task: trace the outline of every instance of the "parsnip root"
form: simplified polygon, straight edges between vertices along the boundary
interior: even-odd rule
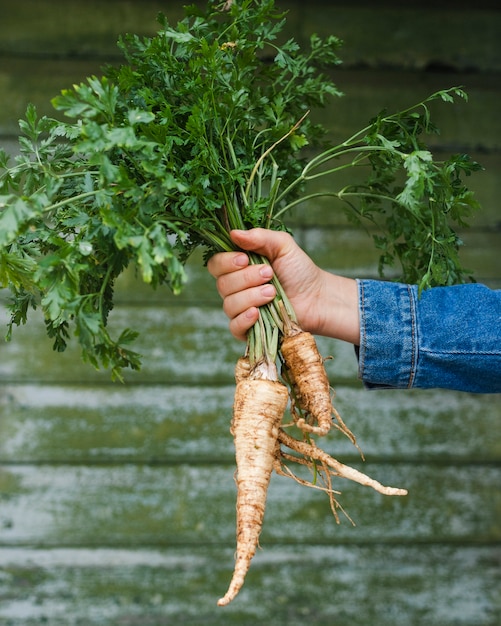
[[[290,477],[301,484],[327,492],[334,517],[339,522],[338,509],[353,523],[336,498],[340,492],[333,490],[332,477],[341,477],[371,488],[384,495],[401,496],[408,494],[405,489],[386,486],[356,469],[342,463],[317,446],[312,435],[326,435],[333,425],[349,437],[357,448],[355,437],[344,423],[332,403],[330,386],[322,358],[318,350],[314,337],[289,320],[280,349],[284,364],[282,375],[287,385],[278,380],[275,364],[264,359],[252,366],[247,354],[239,359],[235,368],[236,389],[231,430],[235,442],[237,498],[236,512],[237,542],[234,571],[226,594],[218,600],[218,606],[225,606],[233,600],[241,588],[258,544],[263,522],[269,482],[273,469],[277,474]],[[303,440],[298,440],[285,431],[281,422],[290,396],[293,422],[302,432]],[[294,463],[309,468],[316,476],[314,482],[298,477],[289,465]]]
[[[278,431],[288,400],[287,387],[278,381],[247,378],[242,380],[237,384],[231,430],[234,438],[236,455],[236,466],[237,500],[236,511],[237,539],[236,560],[233,576],[227,592],[218,602],[218,606],[225,606],[236,596],[242,586],[251,561],[256,551],[263,521],[268,487],[273,468]]]
[[[241,382],[240,381],[248,378],[250,374],[251,368],[250,359],[246,356],[241,356],[237,361],[234,372],[235,378],[236,383]]]
[[[304,331],[293,322],[289,322],[281,346],[281,351],[285,364],[285,377],[289,379],[291,386],[294,391],[293,406],[298,405],[300,411],[306,413],[306,418],[302,415],[296,418],[296,425],[303,431],[321,436],[325,436],[330,430],[333,424],[347,436],[356,445],[355,437],[346,425],[332,403],[331,390],[323,359],[318,350],[315,338],[311,333]]]
[[[356,469],[344,464],[332,457],[323,450],[317,447],[312,440],[310,443],[304,441],[300,441],[289,435],[281,428],[278,435],[278,440],[285,446],[301,455],[302,458],[320,462],[325,466],[330,468],[333,475],[348,479],[361,485],[370,487],[381,494],[391,496],[403,496],[409,492],[405,489],[385,486]]]

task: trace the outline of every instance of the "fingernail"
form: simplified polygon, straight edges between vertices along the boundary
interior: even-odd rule
[[[271,297],[275,295],[275,288],[271,285],[266,285],[262,287],[261,292],[263,296],[267,297]]]
[[[272,277],[273,275],[273,270],[271,266],[267,265],[263,265],[260,269],[260,276],[268,279]]]
[[[234,258],[234,262],[236,266],[240,267],[244,267],[248,265],[248,257],[244,254],[239,254]]]

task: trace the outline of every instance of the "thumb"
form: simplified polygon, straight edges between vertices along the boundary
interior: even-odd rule
[[[233,230],[230,234],[233,242],[238,246],[244,250],[258,253],[264,256],[271,262],[290,253],[297,245],[291,236],[286,232],[260,228],[255,228],[248,230]]]

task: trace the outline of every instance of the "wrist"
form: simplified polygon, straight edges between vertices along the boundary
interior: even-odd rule
[[[358,297],[358,286],[356,280],[324,272],[324,285],[317,305],[320,309],[319,314],[319,323],[316,334],[336,338],[358,346],[360,338],[360,327]]]

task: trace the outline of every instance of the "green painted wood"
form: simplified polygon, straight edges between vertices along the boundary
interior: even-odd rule
[[[87,57],[104,59],[116,55],[116,41],[120,34],[131,32],[146,35],[153,35],[158,27],[156,20],[159,11],[167,14],[174,23],[184,15],[182,2],[175,1],[166,3],[159,0],[110,0],[106,2],[91,0],[84,5],[78,0],[22,0],[2,7],[2,19],[0,25],[1,44],[0,51],[16,56],[51,57]]]
[[[134,346],[145,357],[141,372],[125,372],[127,380],[131,382],[143,381],[150,383],[220,384],[232,381],[235,360],[243,353],[244,345],[231,337],[227,328],[227,321],[220,308],[203,309],[198,306],[152,306],[144,305],[117,307],[110,322],[110,328],[119,332],[119,328],[134,327],[142,332]],[[0,376],[5,380],[27,380],[45,382],[53,381],[86,383],[111,379],[108,371],[98,372],[81,360],[78,348],[74,343],[63,353],[52,352],[50,340],[44,336],[45,331],[41,317],[35,313],[27,325],[20,328],[11,342],[2,345],[2,359],[0,363]]]
[[[378,262],[379,254],[373,243],[371,231],[366,232],[352,227],[339,225],[330,221],[331,216],[339,216],[342,210],[339,206],[325,207],[322,213],[309,207],[303,213],[304,221],[289,224],[298,243],[318,264],[330,271],[357,278],[366,278],[378,277]],[[169,306],[175,307],[188,304],[220,309],[221,300],[216,290],[215,282],[205,267],[203,259],[203,252],[200,248],[192,256],[185,267],[187,278],[181,294],[174,296],[167,285],[154,290],[149,284],[144,282],[132,266],[120,276],[116,283],[116,304],[131,304]],[[494,285],[499,277],[497,258],[501,247],[501,230],[494,224],[491,228],[474,226],[459,233],[463,242],[459,252],[464,264],[474,273],[477,281],[483,281]],[[8,290],[0,290],[0,307],[4,310],[0,322],[7,321],[8,317],[5,307],[9,297]],[[387,268],[387,278],[394,278],[399,272],[398,265],[394,268]]]
[[[5,384],[0,387],[0,463],[46,464],[163,463],[234,463],[233,441],[229,432],[234,386],[170,385],[81,385]],[[349,387],[337,385],[335,403],[338,410],[354,433],[369,465],[374,462],[453,463],[501,463],[501,440],[495,434],[500,432],[501,404],[497,395],[478,395],[438,390],[421,391],[369,392],[359,386]],[[318,444],[334,455],[351,462],[359,462],[359,454],[352,444],[335,429]]]
[[[275,625],[398,626],[405,624],[433,626],[497,626],[501,621],[500,431],[500,397],[437,391],[366,392],[358,380],[352,346],[320,338],[321,353],[335,356],[327,365],[340,413],[355,433],[367,459],[363,465],[350,443],[334,433],[321,442],[326,449],[384,482],[410,488],[407,498],[387,498],[341,480],[341,502],[358,525],[335,524],[324,495],[275,476],[272,482],[261,545],[238,601],[221,611],[214,601],[226,590],[233,564],[235,500],[233,446],[228,430],[233,392],[233,365],[244,346],[230,337],[214,284],[197,254],[187,269],[190,282],[179,298],[163,288],[154,292],[128,271],[117,283],[117,305],[111,324],[143,329],[136,346],[146,359],[142,372],[128,374],[125,387],[83,364],[74,345],[64,354],[53,354],[39,315],[26,327],[15,330],[12,343],[0,343],[0,624],[8,626],[138,625],[162,624]],[[442,135],[430,139],[437,155],[466,150],[487,168],[467,181],[485,207],[464,236],[463,258],[481,280],[499,289],[499,182],[501,129],[499,116],[500,12],[491,2],[422,2],[418,8],[387,0],[377,5],[360,0],[349,3],[285,1],[292,35],[304,38],[312,31],[343,37],[342,65],[333,78],[346,95],[316,117],[328,127],[330,140],[342,140],[381,108],[397,109],[453,83],[466,86],[471,102],[435,111]],[[0,8],[0,146],[15,153],[16,122],[30,100],[48,114],[52,95],[100,69],[104,61],[117,61],[115,40],[123,31],[153,32],[158,9],[180,17],[182,2],[135,1],[21,0]],[[326,200],[298,210],[288,218],[300,244],[325,268],[352,276],[377,276],[377,256],[368,237],[348,227],[345,215]],[[0,326],[6,323],[5,293],[0,293]]]
[[[326,111],[315,114],[329,130],[330,139],[339,141],[363,126],[380,108],[395,110],[409,105],[438,89],[455,84],[463,85],[470,94],[469,105],[442,105],[437,108],[436,119],[442,135],[431,140],[438,148],[448,152],[467,151],[486,165],[487,173],[468,180],[485,208],[475,223],[498,227],[499,157],[501,126],[498,110],[496,67],[481,60],[490,54],[498,63],[500,46],[497,36],[499,12],[454,10],[436,6],[432,12],[379,6],[377,13],[371,7],[321,6],[321,10],[306,7],[300,3],[287,2],[291,34],[330,31],[337,26],[348,45],[348,60],[335,75],[335,80],[346,96],[333,102]],[[152,32],[156,29],[154,17],[161,7],[155,0],[145,4],[116,1],[95,6],[81,14],[80,3],[72,2],[62,11],[63,21],[51,19],[60,2],[40,2],[11,3],[0,25],[1,40],[4,52],[0,57],[0,144],[11,152],[16,150],[11,136],[17,134],[17,119],[23,115],[28,102],[35,102],[41,113],[54,114],[49,100],[60,91],[94,73],[100,73],[104,61],[116,59],[116,39],[122,31]],[[343,215],[329,211],[330,203],[327,199],[308,209],[308,214],[322,221],[346,223]],[[181,11],[181,4],[164,8],[175,22]],[[440,26],[446,14],[448,24],[455,24],[445,32]],[[427,72],[422,69],[438,63],[437,71]],[[293,221],[310,220],[297,214]],[[388,66],[398,67],[400,71],[388,70]],[[100,19],[96,27],[96,14]]]
[[[1,522],[0,546],[63,546],[133,546],[208,545],[235,546],[235,489],[232,465],[212,464],[148,465],[123,463],[99,466],[79,465],[38,466],[3,464],[0,470]],[[262,547],[275,543],[327,545],[347,543],[403,543],[409,545],[425,543],[478,544],[495,544],[501,541],[499,518],[501,510],[501,467],[494,465],[403,463],[396,464],[370,463],[353,465],[384,484],[408,488],[409,495],[402,497],[383,496],[370,489],[342,479],[334,480],[334,487],[343,493],[337,499],[356,526],[340,513],[340,524],[335,524],[326,495],[315,489],[308,489],[285,477],[272,476],[261,540]]]
[[[124,371],[124,378],[131,384],[174,384],[211,385],[232,383],[234,378],[234,366],[237,358],[243,354],[245,344],[234,339],[228,331],[228,321],[220,305],[201,307],[200,302],[193,304],[185,304],[169,301],[166,291],[166,304],[151,303],[146,300],[140,303],[117,306],[110,317],[110,329],[113,334],[118,334],[126,327],[137,329],[141,334],[132,347],[143,356],[143,364],[140,372]],[[52,351],[52,342],[46,335],[41,312],[35,311],[26,325],[14,328],[12,341],[1,343],[0,381],[52,383],[90,383],[110,381],[110,374],[105,370],[98,371],[82,361],[76,341],[71,341],[66,351],[62,353]],[[357,375],[357,362],[351,345],[320,337],[318,343],[323,355],[336,357],[327,363],[328,373],[338,381],[354,380]],[[0,323],[6,324],[9,318],[4,305],[0,310]]]
[[[140,335],[132,347],[142,355],[143,364],[139,372],[124,370],[124,378],[131,384],[186,384],[199,385],[228,384],[233,382],[234,363],[243,354],[244,344],[232,338],[228,330],[228,322],[220,307],[201,307],[195,304],[183,306],[167,302],[163,305],[145,302],[138,304],[126,304],[116,307],[110,319],[110,331],[117,336],[124,329],[129,327],[140,331]],[[1,343],[0,377],[5,382],[74,383],[108,382],[111,375],[105,370],[98,371],[82,361],[77,343],[73,339],[64,353],[52,351],[52,342],[46,335],[42,317],[38,311],[31,314],[29,322],[24,326],[14,328],[12,341]],[[336,385],[349,382],[357,383],[358,367],[353,348],[347,343],[320,337],[317,342],[323,357],[334,357],[326,365],[329,376]],[[0,322],[7,323],[9,315],[3,306],[0,310]],[[314,257],[322,265],[323,259],[320,248]]]
[[[500,63],[500,45],[498,34],[501,18],[499,11],[440,8],[440,3],[427,11],[410,7],[396,9],[378,4],[377,11],[371,6],[350,7],[346,5],[318,3],[305,4],[298,1],[281,3],[289,11],[286,35],[306,39],[313,32],[325,35],[335,33],[345,41],[340,53],[344,63],[335,75],[340,88],[348,95],[338,107],[333,133],[343,139],[345,129],[356,129],[383,106],[391,109],[411,104],[417,95],[422,97],[437,89],[450,86],[452,80],[471,91],[471,103],[465,110],[455,109],[453,114],[444,114],[440,124],[446,141],[460,142],[460,129],[468,135],[470,148],[480,144],[490,146],[494,140],[499,150],[499,121],[495,114],[496,91],[492,89]],[[69,4],[60,0],[24,0],[4,7],[0,28],[0,97],[3,103],[0,119],[0,127],[16,133],[15,123],[29,101],[35,102],[43,112],[50,112],[49,101],[60,89],[99,71],[103,63],[120,59],[116,46],[118,36],[126,32],[153,34],[156,30],[155,16],[162,9],[174,23],[181,14],[182,3],[165,4],[154,0],[145,3],[118,1],[104,3],[92,1],[90,7],[73,0]],[[386,71],[388,67],[397,68],[400,72]],[[60,14],[63,19],[53,20],[54,14]],[[449,27],[442,29],[443,19]],[[429,66],[436,71],[424,71]]]
[[[370,238],[363,232],[350,229],[338,230],[340,229],[319,226],[306,229],[300,233],[300,244],[321,267],[338,274],[349,275],[361,278],[368,276],[376,276],[379,254]],[[498,257],[501,246],[501,229],[491,231],[483,230],[460,233],[463,245],[460,249],[460,255],[464,266],[471,270],[478,282],[488,282],[499,277]],[[395,268],[387,268],[385,273],[388,278],[392,278],[400,273],[400,268],[396,265]]]
[[[306,4],[300,0],[280,0],[277,7],[288,12],[288,29],[284,36],[294,33],[299,39],[307,39],[313,31],[323,36],[335,32],[344,42],[343,57],[348,65],[367,64],[421,69],[432,66],[471,70],[496,71],[500,69],[498,33],[501,23],[500,11],[468,4],[444,2],[428,3],[427,7],[403,6],[397,2],[379,2],[376,11],[370,2],[311,2]],[[60,56],[110,54],[114,52],[113,44],[120,33],[132,31],[147,34],[156,32],[156,14],[161,10],[174,22],[182,16],[182,2],[163,3],[156,0],[137,1],[119,0],[104,3],[97,0],[91,0],[83,6],[78,0],[24,0],[3,6],[0,30],[1,42],[0,51],[43,56],[49,54]]]
[[[357,6],[333,2],[323,4],[320,10],[312,9],[311,5],[303,4],[299,17],[302,33],[316,32],[322,37],[334,31],[344,42],[344,56],[349,64],[393,67],[420,70],[427,67],[449,68],[459,70],[481,68],[486,71],[499,69],[499,29],[501,17],[498,11],[477,11],[475,6],[461,7],[456,5],[453,9],[438,2],[424,10],[423,6],[408,4],[389,7],[384,3],[375,5],[370,3]],[[477,36],[482,32],[482,40]]]
[[[48,623],[52,626],[107,626],[111,625],[148,626],[174,624],[221,626],[267,626],[271,623],[278,626],[328,625],[347,626],[422,624],[429,626],[497,626],[501,620],[499,547],[462,547],[438,545],[404,546],[382,545],[362,546],[267,546],[256,554],[245,585],[235,601],[223,610],[215,605],[229,581],[233,551],[229,548],[196,547],[189,552],[182,548],[152,549],[0,549],[0,622],[6,626],[31,626]]]
[[[19,134],[18,119],[24,117],[27,105],[31,103],[35,104],[40,115],[45,114],[54,117],[55,113],[50,101],[55,96],[62,90],[82,81],[88,76],[102,74],[101,69],[105,60],[99,61],[92,60],[42,59],[35,62],[31,59],[15,58],[10,58],[0,55],[0,135],[7,135],[9,139]],[[5,149],[14,147],[11,142],[5,145],[2,137],[1,146]]]

